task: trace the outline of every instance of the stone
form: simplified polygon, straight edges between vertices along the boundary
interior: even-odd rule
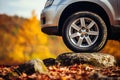
[[[115,57],[109,54],[99,53],[66,53],[59,55],[56,59],[56,61],[60,63],[60,64],[64,66],[68,66],[74,64],[78,64],[76,63],[81,64],[79,63],[84,64],[84,63],[88,64],[98,67],[107,67],[116,66],[116,61]]]
[[[56,60],[53,58],[46,58],[48,59],[44,59],[43,61],[46,67],[47,65],[47,67],[50,66],[56,65]]]
[[[31,60],[21,65],[18,66],[20,67],[15,70],[20,76],[20,73],[24,72],[28,74],[28,75],[31,74],[35,73],[36,72],[44,74],[48,74],[48,70],[46,66],[45,65],[42,60],[38,59],[35,59]]]

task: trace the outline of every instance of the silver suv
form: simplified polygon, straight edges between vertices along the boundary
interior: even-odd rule
[[[93,52],[101,50],[104,46],[108,38],[112,35],[113,27],[119,27],[120,29],[120,0],[47,0],[45,7],[43,10],[41,15],[42,29],[43,32],[52,35],[58,35],[62,36],[64,42],[68,48],[76,52]],[[119,33],[118,35],[120,35]]]

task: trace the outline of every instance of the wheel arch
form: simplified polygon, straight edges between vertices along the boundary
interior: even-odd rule
[[[64,23],[68,17],[72,15],[74,13],[80,11],[90,11],[97,14],[102,17],[102,18],[105,22],[107,26],[108,30],[108,35],[111,31],[111,27],[109,26],[111,26],[109,17],[106,12],[102,7],[95,3],[89,2],[84,2],[86,1],[82,2],[77,2],[73,3],[66,7],[64,11],[63,12],[60,17],[58,31],[59,29],[59,34],[62,35],[62,28],[64,24]]]

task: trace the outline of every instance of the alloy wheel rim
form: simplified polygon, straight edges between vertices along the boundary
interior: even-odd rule
[[[69,33],[68,33],[70,41],[76,46],[81,47],[89,47],[93,45],[97,40],[99,35],[99,28],[97,24],[94,20],[91,19],[86,17],[82,17],[82,18],[77,19],[73,21],[74,22],[70,25],[69,29]]]

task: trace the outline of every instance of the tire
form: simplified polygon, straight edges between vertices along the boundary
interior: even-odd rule
[[[62,29],[62,37],[64,42],[68,48],[75,52],[95,52],[99,51],[103,48],[106,43],[107,39],[107,28],[105,23],[100,16],[94,13],[86,11],[83,11],[75,13],[72,15],[66,20]]]

